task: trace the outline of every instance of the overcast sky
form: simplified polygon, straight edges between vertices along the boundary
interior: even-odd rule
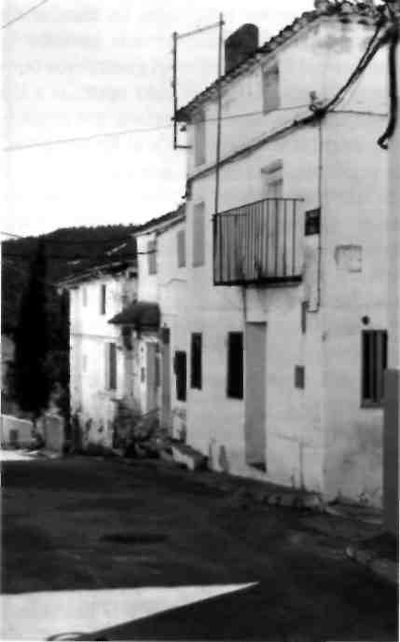
[[[225,21],[224,38],[244,22],[253,22],[259,26],[261,43],[303,12],[313,8],[313,0],[219,0],[198,0],[190,3],[180,0],[48,0],[43,6],[3,29],[3,90],[5,114],[6,174],[5,196],[6,216],[2,218],[2,229],[19,235],[37,234],[61,227],[118,223],[140,223],[171,210],[178,205],[185,190],[185,151],[172,149],[171,36],[173,31],[183,32],[217,21],[219,11],[223,12]],[[181,105],[215,78],[217,63],[217,29],[182,41],[179,52],[179,79]],[[7,0],[3,5],[2,25],[39,2],[34,0]],[[165,128],[152,132],[134,132],[66,143],[20,148],[27,145],[127,130],[154,128]]]

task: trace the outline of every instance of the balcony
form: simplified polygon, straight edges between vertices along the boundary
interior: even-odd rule
[[[214,285],[269,284],[288,284],[300,282],[302,277],[303,255],[302,245],[303,225],[302,199],[276,198],[268,198],[222,212],[213,217],[214,251]]]

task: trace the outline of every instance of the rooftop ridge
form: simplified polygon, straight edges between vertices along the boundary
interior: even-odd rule
[[[304,12],[263,44],[253,53],[221,78],[222,86],[227,84],[257,63],[261,55],[271,53],[291,39],[297,33],[321,17],[336,17],[342,22],[356,21],[362,24],[375,25],[382,16],[385,9],[385,4],[375,5],[373,0],[356,1],[348,0],[314,0],[314,10]],[[176,120],[181,122],[187,120],[190,113],[202,102],[213,95],[219,82],[215,80],[183,107],[177,111]]]

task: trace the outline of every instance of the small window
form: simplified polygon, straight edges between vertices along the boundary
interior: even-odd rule
[[[186,401],[187,375],[186,352],[182,351],[175,351],[175,364],[176,386],[176,399],[182,401]]]
[[[302,334],[306,334],[307,328],[307,321],[308,305],[308,301],[303,301],[301,304],[301,330]]]
[[[185,240],[185,231],[181,230],[177,232],[177,261],[178,267],[183,267],[186,265]]]
[[[278,109],[280,106],[279,77],[279,66],[276,64],[263,70],[262,80],[263,84],[263,111],[266,113]]]
[[[100,312],[101,314],[105,314],[106,312],[106,285],[104,284],[101,285],[100,298]]]
[[[203,110],[200,110],[193,119],[194,135],[194,162],[196,166],[205,163],[205,114]]]
[[[303,366],[297,365],[295,366],[294,375],[294,384],[296,388],[303,389],[305,388],[305,367]]]
[[[374,406],[378,407],[382,405],[384,393],[384,374],[387,364],[387,346],[388,336],[386,330],[364,330],[362,334],[362,405],[367,406]]]
[[[191,336],[191,387],[197,389],[201,390],[202,386],[202,333],[193,333]]]
[[[117,386],[117,360],[116,343],[108,343],[107,346],[106,363],[106,367],[107,379],[106,386],[108,390],[116,390]]]
[[[228,334],[228,352],[227,375],[227,397],[241,399],[243,398],[243,332],[232,332]]]
[[[193,229],[192,248],[192,265],[195,267],[204,265],[205,259],[205,207],[204,203],[199,203],[194,206],[192,220]]]
[[[148,241],[147,245],[148,263],[148,273],[151,274],[156,274],[157,272],[156,255],[156,244],[155,240],[150,240],[152,241]]]

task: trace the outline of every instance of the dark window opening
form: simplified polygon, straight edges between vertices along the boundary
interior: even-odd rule
[[[156,274],[157,272],[156,253],[156,244],[155,240],[150,240],[152,241],[148,241],[147,245],[148,263],[148,273],[151,274]]]
[[[101,285],[100,304],[100,312],[101,314],[105,314],[106,312],[106,285],[104,284]]]
[[[303,301],[301,305],[301,328],[302,334],[305,334],[307,330],[307,319],[308,305],[308,301]]]
[[[116,390],[117,386],[117,363],[116,344],[111,342],[108,346],[108,386],[107,386],[109,390]]]
[[[232,332],[228,334],[228,353],[227,376],[227,396],[231,398],[243,399],[243,332]]]
[[[362,405],[369,406],[381,406],[384,398],[384,372],[387,366],[387,346],[388,336],[386,330],[364,330],[362,334]]]
[[[191,388],[202,389],[202,333],[193,333],[191,337]]]
[[[296,365],[294,374],[295,380],[295,387],[300,389],[304,389],[305,387],[305,370],[304,366],[302,366]]]
[[[176,399],[182,401],[186,401],[187,374],[186,352],[182,351],[175,351],[175,363],[176,387]]]

